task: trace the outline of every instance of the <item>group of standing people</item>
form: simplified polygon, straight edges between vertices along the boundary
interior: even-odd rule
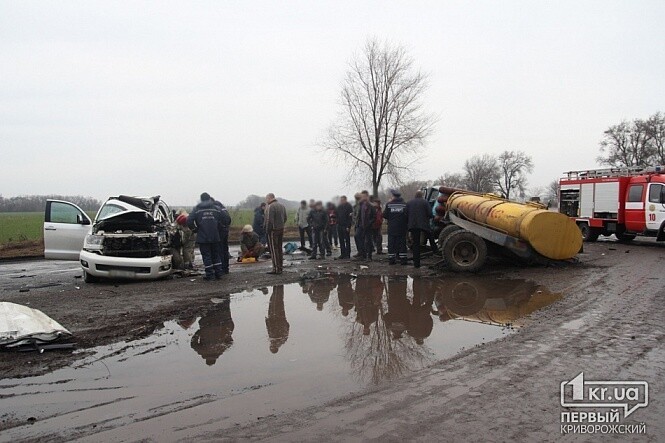
[[[221,279],[224,274],[229,274],[229,229],[231,222],[231,218],[227,210],[222,203],[215,200],[207,192],[200,195],[200,201],[186,219],[186,228],[196,234],[196,243],[199,247],[203,261],[205,273],[204,280]],[[273,266],[269,274],[281,274],[283,270],[283,253],[282,246],[284,230],[287,219],[287,212],[284,206],[276,200],[275,195],[271,193],[266,196],[266,203],[261,205],[259,214],[255,214],[253,225],[248,225],[243,228],[241,242],[241,258],[251,256],[257,258],[264,252],[266,243],[271,255]]]
[[[411,233],[414,267],[420,267],[421,238],[429,241],[433,251],[438,252],[437,246],[432,234],[430,220],[433,216],[432,209],[419,190],[410,202],[405,202],[398,190],[391,190],[391,200],[382,208],[381,201],[370,196],[367,190],[355,194],[355,205],[350,204],[346,196],[341,196],[338,204],[328,203],[324,206],[322,201],[302,201],[296,213],[295,222],[299,229],[301,248],[306,249],[306,238],[309,243],[310,259],[321,259],[331,256],[333,249],[339,246],[340,254],[336,259],[351,259],[351,236],[352,230],[357,252],[352,258],[363,261],[371,261],[374,254],[383,254],[383,222],[387,222],[389,264],[407,264],[407,235]],[[177,223],[196,233],[196,238],[204,263],[206,280],[219,279],[229,272],[229,262],[228,237],[231,218],[223,204],[215,200],[207,193],[203,193],[199,203],[185,219],[179,215]],[[251,257],[258,259],[267,249],[270,253],[272,264],[271,274],[281,274],[283,270],[283,245],[284,229],[288,218],[286,208],[271,193],[266,196],[266,201],[256,208],[252,225],[246,225],[242,230],[240,260]],[[190,264],[194,257],[191,253]]]
[[[383,215],[381,211],[381,204],[379,200],[371,199],[367,190],[357,194],[355,204],[351,206],[346,196],[341,196],[337,205],[330,202],[324,206],[322,201],[302,201],[296,213],[295,221],[299,229],[301,248],[306,249],[306,237],[311,250],[310,259],[320,259],[331,256],[333,249],[339,248],[340,254],[336,259],[351,259],[351,233],[353,229],[357,253],[353,258],[366,259],[371,259],[372,253],[383,254],[382,235]]]
[[[420,267],[421,238],[429,242],[433,251],[438,252],[430,221],[433,216],[432,210],[420,191],[407,204],[398,190],[391,190],[391,199],[383,208],[381,201],[370,196],[368,190],[355,194],[355,204],[351,205],[345,196],[341,196],[337,207],[332,202],[325,205],[320,201],[302,201],[296,215],[295,221],[299,229],[301,248],[305,248],[307,238],[311,251],[310,259],[321,259],[332,255],[333,246],[339,241],[340,255],[337,259],[351,259],[351,235],[352,229],[357,252],[353,258],[365,261],[371,261],[374,254],[383,254],[383,224],[385,219],[388,225],[388,249],[389,263],[393,265],[398,263],[407,264],[407,237],[410,232],[413,242],[414,267]]]

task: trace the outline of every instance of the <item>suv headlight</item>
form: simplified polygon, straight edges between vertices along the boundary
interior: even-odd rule
[[[85,238],[83,248],[84,250],[97,251],[102,250],[103,241],[104,237],[100,235],[88,234]]]

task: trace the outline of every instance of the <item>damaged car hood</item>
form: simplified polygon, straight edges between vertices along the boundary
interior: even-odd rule
[[[0,302],[0,349],[5,348],[12,348],[35,343],[39,344],[52,342],[63,338],[70,337],[72,334],[57,322],[38,310],[26,306],[8,302]]]
[[[143,210],[138,209],[130,209],[110,215],[96,222],[93,231],[103,231],[107,232],[122,231],[130,231],[151,232],[155,223],[154,217],[149,213]]]
[[[110,197],[104,204],[100,210],[94,223],[93,230],[93,234],[100,231],[107,232],[146,232],[150,233],[155,231],[155,226],[163,221],[159,209],[160,196],[150,197],[134,197],[123,195],[115,197]]]

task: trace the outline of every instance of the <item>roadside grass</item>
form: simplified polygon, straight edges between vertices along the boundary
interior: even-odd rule
[[[16,213],[0,213],[0,245],[33,241],[41,241],[43,238],[43,228],[44,212],[18,212]],[[232,220],[232,227],[241,227],[247,224],[252,224],[254,211],[248,209],[236,210],[229,210]],[[287,227],[295,227],[295,211],[288,211],[288,218]],[[93,219],[96,213],[87,213]]]
[[[241,227],[248,224],[251,225],[253,221],[254,214],[253,210],[246,209],[242,209],[238,210],[230,209],[229,211],[232,221],[232,226],[237,227]],[[296,211],[292,210],[287,212],[288,216],[286,227],[295,227],[295,217]]]
[[[44,212],[18,212],[16,213],[0,213],[0,244],[39,240],[43,238],[43,228]]]

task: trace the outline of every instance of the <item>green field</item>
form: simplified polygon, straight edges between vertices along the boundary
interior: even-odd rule
[[[0,213],[0,244],[37,240],[43,239],[43,228],[44,212],[19,212],[17,213]],[[240,227],[252,223],[253,215],[253,210],[230,210],[232,221],[232,226],[236,226]],[[289,211],[289,220],[287,226],[295,226],[295,211]],[[89,213],[90,218],[94,218],[95,213]]]
[[[232,226],[236,226],[241,227],[247,224],[252,224],[254,212],[253,210],[244,209],[240,210],[235,210],[231,209],[233,210],[229,210],[232,220]],[[288,212],[288,218],[287,227],[295,227],[295,215],[297,211],[293,210]]]
[[[20,242],[30,240],[40,240],[43,236],[43,228],[44,212],[19,212],[17,213],[0,213],[0,244],[12,242]]]

